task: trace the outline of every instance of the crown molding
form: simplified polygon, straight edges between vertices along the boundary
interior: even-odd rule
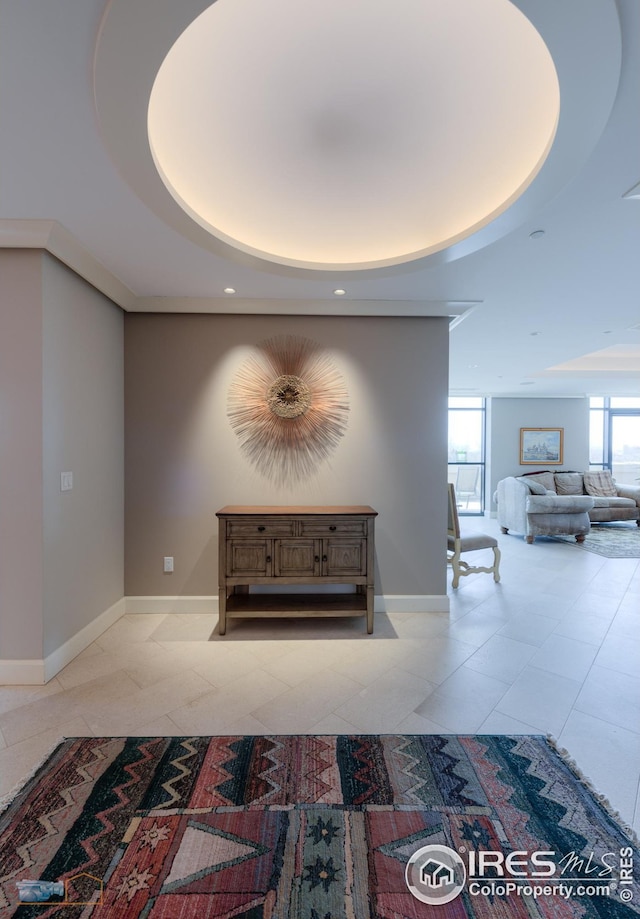
[[[134,293],[103,265],[61,224],[54,220],[32,219],[0,219],[0,248],[40,249],[46,251],[64,264],[123,309],[128,311],[134,309],[137,298]]]
[[[138,298],[135,307],[136,312],[173,313],[215,313],[234,314],[317,316],[356,316],[431,317],[445,317],[450,319],[452,327],[473,311],[482,301],[415,300],[325,299],[237,299],[231,296],[221,298],[188,298],[158,297]]]

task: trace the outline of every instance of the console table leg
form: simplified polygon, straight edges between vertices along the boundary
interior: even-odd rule
[[[366,590],[367,602],[367,610],[366,614],[367,624],[367,633],[372,635],[374,628],[374,590],[373,586],[367,586]]]
[[[223,636],[226,632],[226,603],[227,601],[226,588],[219,588],[219,634]]]

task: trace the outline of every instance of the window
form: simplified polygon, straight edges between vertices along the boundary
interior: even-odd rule
[[[591,397],[590,402],[590,455],[589,460],[591,469],[610,469],[615,480],[620,484],[637,484],[640,480],[640,397]]]
[[[448,416],[448,481],[455,485],[459,515],[480,515],[484,513],[485,451],[485,419],[486,415],[485,400],[479,397],[450,397]]]

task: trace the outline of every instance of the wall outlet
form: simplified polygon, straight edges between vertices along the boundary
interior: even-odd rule
[[[173,573],[174,569],[174,557],[164,557],[163,564],[163,569],[164,573]]]
[[[62,472],[60,478],[60,491],[68,491],[73,489],[73,474],[70,470],[66,472]]]

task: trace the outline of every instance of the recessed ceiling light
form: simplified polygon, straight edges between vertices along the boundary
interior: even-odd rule
[[[529,333],[529,335],[533,337],[538,336],[542,334],[540,331],[534,331]]]
[[[603,330],[602,334],[613,334],[613,330]]]
[[[346,294],[346,290],[342,289],[336,289],[332,292],[337,296],[342,296]]]
[[[534,385],[535,381],[524,381],[519,384],[523,386]]]
[[[234,294],[236,293],[236,289],[231,287],[226,287],[223,292],[226,294]]]
[[[538,239],[544,236],[545,234],[545,230],[541,229],[537,229],[530,233],[529,236],[530,239]]]

